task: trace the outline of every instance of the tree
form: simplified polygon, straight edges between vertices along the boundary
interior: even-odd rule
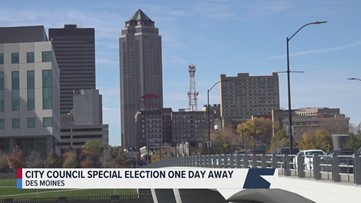
[[[104,148],[103,155],[100,157],[101,167],[106,168],[111,167],[112,153],[112,148],[109,146],[107,146]]]
[[[112,159],[112,167],[115,168],[126,168],[130,166],[130,162],[125,153],[124,152],[120,152],[119,154]]]
[[[343,146],[344,148],[353,149],[355,151],[361,147],[361,133],[357,134],[359,135],[350,135],[347,139]]]
[[[35,168],[44,166],[43,165],[43,161],[40,156],[40,153],[35,151],[32,151],[27,157],[26,163],[26,167],[31,168]]]
[[[285,131],[283,130],[279,130],[271,140],[271,145],[269,151],[272,153],[276,151],[276,149],[281,147],[285,147],[289,145],[289,141],[288,136],[287,136]]]
[[[298,144],[299,148],[302,149],[306,150],[307,149],[321,149],[327,152],[331,150],[332,146],[332,140],[330,135],[324,130],[318,130],[315,132],[310,132],[306,133],[299,139]]]
[[[232,153],[235,149],[236,150],[240,148],[240,142],[238,134],[237,134],[230,128],[224,128],[213,132],[211,135],[211,137],[213,153],[218,154]],[[205,148],[201,151],[204,153],[209,149]]]
[[[47,159],[45,161],[45,166],[48,168],[61,168],[62,166],[62,159],[59,157],[58,157],[56,153],[52,150],[48,155]]]
[[[250,144],[254,146],[256,142],[267,144],[270,143],[272,135],[272,122],[270,119],[260,118],[256,117],[245,122],[237,125],[237,131],[240,135],[244,141],[247,146],[250,146]]]
[[[91,168],[95,167],[95,163],[92,157],[88,156],[85,158],[85,159],[80,162],[80,166],[83,168]]]
[[[8,169],[9,167],[7,159],[7,155],[4,153],[0,151],[0,172]]]
[[[99,167],[101,166],[100,159],[101,156],[105,146],[104,145],[101,141],[86,141],[82,148],[82,154],[83,154],[85,158],[82,162],[84,162],[83,165],[88,165],[86,166],[92,165],[92,167]],[[89,163],[92,162],[94,163]]]
[[[63,160],[64,160],[63,164],[63,168],[75,168],[77,165],[77,155],[75,151],[71,150],[72,151],[68,151],[63,154]]]
[[[361,131],[361,123],[357,124],[359,125],[354,124],[350,124],[349,127],[349,132],[353,134],[354,135],[360,135]]]
[[[20,148],[16,145],[13,149],[11,153],[7,158],[8,163],[9,167],[13,169],[20,168],[24,168],[25,166],[25,159]]]
[[[104,146],[102,142],[100,141],[86,141],[83,146],[82,149],[82,151],[83,155],[88,156],[100,156],[103,150]]]

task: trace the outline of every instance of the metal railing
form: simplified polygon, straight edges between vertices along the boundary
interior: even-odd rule
[[[185,157],[177,157],[169,160],[165,160],[151,164],[148,167],[156,168],[161,167],[181,166],[196,167],[223,168],[279,168],[279,174],[287,176],[297,176],[301,178],[312,178],[318,180],[330,180],[334,182],[349,182],[360,185],[361,183],[361,159],[360,155],[345,155],[323,156],[315,155],[303,157],[305,156],[286,155],[262,154],[242,154],[238,155],[234,154],[216,154],[214,155],[201,155]]]

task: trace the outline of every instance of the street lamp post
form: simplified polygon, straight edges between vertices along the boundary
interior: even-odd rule
[[[287,70],[288,96],[288,110],[289,124],[288,128],[289,132],[290,146],[290,153],[292,153],[293,145],[293,140],[292,117],[291,100],[291,96],[290,77],[290,72],[289,53],[289,41],[302,29],[307,26],[311,25],[327,23],[327,21],[318,21],[314,22],[308,23],[299,28],[291,37],[287,37],[286,39],[287,49]]]
[[[211,144],[210,133],[211,132],[210,125],[210,110],[209,97],[209,93],[215,86],[216,85],[221,82],[223,81],[220,81],[222,80],[218,81],[214,84],[213,85],[210,89],[207,90],[207,113],[208,129],[208,155],[210,155]]]

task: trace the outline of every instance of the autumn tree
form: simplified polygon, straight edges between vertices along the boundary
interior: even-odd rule
[[[274,153],[275,152],[277,148],[286,147],[289,145],[289,141],[288,136],[287,136],[285,131],[283,130],[279,130],[271,140],[271,143],[269,151],[272,153]]]
[[[87,156],[85,159],[80,162],[80,166],[83,168],[91,168],[95,167],[95,160],[94,162],[93,157]]]
[[[62,162],[63,162],[61,157],[58,157],[56,153],[52,150],[51,151],[48,155],[46,160],[45,161],[45,166],[48,168],[61,168],[62,166]]]
[[[228,128],[224,128],[214,131],[211,135],[211,139],[212,143],[213,153],[218,154],[222,154],[231,153],[235,150],[240,148],[240,139],[237,133],[232,130],[234,129]],[[206,148],[203,152],[204,154],[207,149]]]
[[[111,167],[112,155],[112,148],[110,146],[107,146],[103,149],[103,153],[101,157],[100,158],[101,167],[106,168]]]
[[[63,164],[63,168],[75,168],[77,165],[77,155],[75,151],[73,150],[72,150],[65,152],[63,155],[63,160],[64,160]]]
[[[354,124],[350,124],[349,129],[350,133],[351,133],[356,136],[359,135],[361,135],[361,123],[357,124],[359,125]]]
[[[130,166],[130,161],[126,155],[127,154],[123,152],[119,152],[112,160],[112,167],[115,168],[126,168]]]
[[[307,149],[321,149],[327,152],[331,150],[332,146],[332,140],[330,134],[329,134],[324,130],[318,130],[314,132],[308,132],[306,133],[299,139],[298,144],[299,148],[302,149],[306,150]]]
[[[84,164],[88,166],[92,165],[94,167],[99,167],[101,166],[100,159],[101,156],[105,146],[104,145],[101,141],[86,141],[82,148],[82,153],[85,158],[83,161],[86,161],[82,164],[84,165]],[[92,162],[94,163],[89,163]]]
[[[248,146],[252,145],[255,145],[256,142],[265,143],[270,143],[272,135],[272,121],[269,119],[255,117],[255,118],[248,120],[245,122],[237,125],[237,131],[242,138],[242,140],[246,143],[244,144]]]
[[[8,163],[9,167],[13,169],[20,168],[24,168],[25,166],[25,159],[22,153],[22,150],[16,145],[13,149],[12,151],[7,158]]]
[[[82,148],[82,152],[84,155],[95,156],[100,156],[101,152],[102,153],[104,146],[102,142],[100,141],[86,141],[83,146]]]
[[[43,159],[41,159],[40,153],[35,151],[33,151],[27,156],[26,161],[26,167],[30,168],[34,168],[43,167],[43,163],[44,163]]]
[[[9,167],[7,159],[7,155],[4,153],[0,151],[0,172],[8,169]]]

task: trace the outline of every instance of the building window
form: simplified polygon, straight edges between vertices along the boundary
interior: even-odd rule
[[[0,129],[4,129],[5,127],[5,120],[4,119],[0,119]]]
[[[19,111],[20,109],[20,100],[19,83],[19,71],[13,71],[12,74],[12,111]]]
[[[34,52],[27,52],[27,63],[34,63]]]
[[[27,110],[34,110],[35,108],[35,78],[34,71],[32,70],[28,71],[27,72]]]
[[[35,118],[27,118],[27,128],[35,128]]]
[[[12,53],[11,56],[11,63],[14,64],[18,64],[19,62],[19,54],[17,51],[16,53]]]
[[[43,102],[43,109],[51,109],[52,107],[52,70],[43,70],[42,73],[42,78],[43,96],[42,100]]]
[[[4,64],[4,54],[2,53],[0,53],[0,64]]]
[[[4,72],[2,71],[0,71],[0,111],[4,111]]]
[[[20,119],[18,118],[13,118],[12,121],[12,128],[15,129],[20,128]]]
[[[51,62],[52,60],[52,52],[50,51],[43,51],[42,54],[42,62]]]
[[[52,117],[44,117],[43,120],[43,127],[52,127]]]

